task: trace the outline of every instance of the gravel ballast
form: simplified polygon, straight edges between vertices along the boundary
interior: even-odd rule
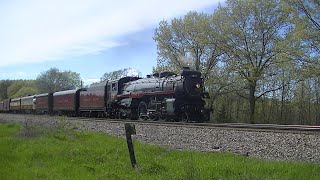
[[[264,159],[277,160],[286,160],[306,162],[320,163],[320,133],[308,132],[270,131],[247,130],[243,129],[221,128],[208,127],[186,126],[151,124],[136,124],[136,135],[133,135],[133,138],[149,144],[153,144],[175,149],[184,149],[202,151],[229,152],[241,155],[250,156]],[[24,124],[35,124],[48,127],[56,127],[64,123],[68,128],[103,132],[110,135],[116,136],[125,137],[124,123],[120,122],[96,121],[68,120],[68,118],[45,116],[22,115],[0,114],[0,123],[9,123],[14,122]]]

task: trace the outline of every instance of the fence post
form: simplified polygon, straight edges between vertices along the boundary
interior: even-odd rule
[[[137,164],[136,161],[134,151],[131,135],[134,134],[136,134],[135,126],[134,124],[126,123],[125,122],[125,127],[127,143],[130,157],[131,163],[133,168],[135,168],[136,164]]]

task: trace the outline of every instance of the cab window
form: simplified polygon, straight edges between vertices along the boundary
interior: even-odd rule
[[[117,88],[116,83],[112,83],[112,91],[117,91]]]

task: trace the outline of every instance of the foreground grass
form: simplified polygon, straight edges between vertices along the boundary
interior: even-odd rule
[[[57,130],[53,131],[34,129],[32,130],[38,133],[25,133],[25,129],[17,125],[0,124],[0,179],[320,179],[320,164],[314,164],[270,161],[258,160],[246,157],[222,153],[204,153],[198,152],[170,150],[154,146],[147,145],[137,142],[134,143],[136,156],[139,166],[137,170],[132,169],[129,158],[126,141],[124,139],[107,136],[101,133],[95,133]]]

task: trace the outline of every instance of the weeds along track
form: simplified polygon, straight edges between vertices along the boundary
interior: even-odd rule
[[[48,127],[64,127],[70,129],[97,131],[116,136],[125,137],[124,123],[134,123],[136,128],[136,135],[133,136],[134,139],[147,143],[174,149],[183,149],[200,151],[219,152],[229,152],[241,155],[265,159],[298,161],[307,162],[320,163],[320,136],[319,127],[315,126],[290,126],[266,124],[267,125],[255,124],[204,124],[175,122],[139,121],[91,118],[67,117],[36,115],[8,114],[0,114],[0,122],[10,123],[15,122],[23,124],[40,125]]]

